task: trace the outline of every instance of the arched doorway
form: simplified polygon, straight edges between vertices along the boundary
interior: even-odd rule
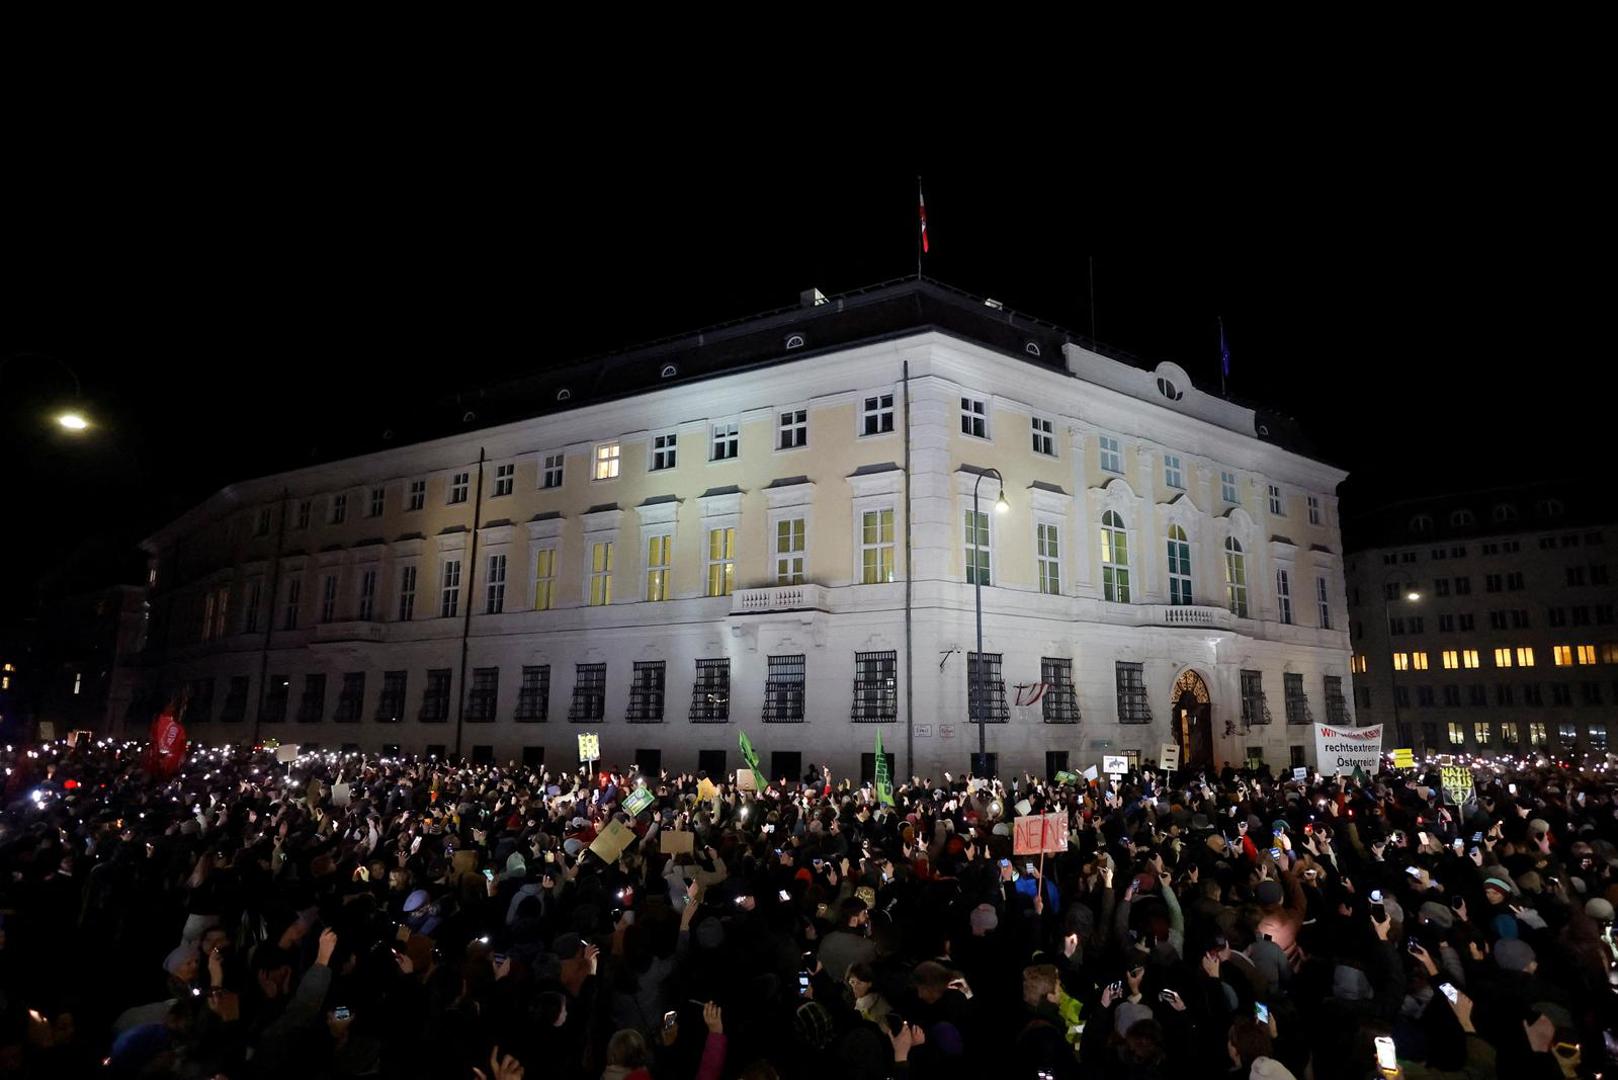
[[[1172,721],[1174,737],[1180,747],[1182,766],[1194,768],[1212,765],[1211,701],[1206,683],[1198,672],[1188,668],[1176,679],[1171,696],[1173,707]]]

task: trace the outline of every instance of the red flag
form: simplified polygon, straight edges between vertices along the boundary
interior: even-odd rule
[[[929,246],[927,232],[927,223],[924,197],[918,185],[918,196],[921,246],[924,254],[929,252]]]
[[[175,715],[173,705],[163,710],[154,721],[151,730],[151,742],[147,756],[147,768],[155,775],[167,777],[177,773],[186,756],[187,746],[187,733]]]

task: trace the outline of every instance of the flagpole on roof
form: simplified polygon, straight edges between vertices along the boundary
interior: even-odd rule
[[[923,268],[923,255],[927,252],[928,246],[926,231],[926,218],[924,196],[922,188],[922,176],[917,175],[919,224],[917,244],[917,273],[918,281],[922,278]]]
[[[1226,386],[1229,372],[1229,352],[1225,337],[1222,314],[1218,318],[1220,351],[1221,357],[1221,396],[1228,398]]]

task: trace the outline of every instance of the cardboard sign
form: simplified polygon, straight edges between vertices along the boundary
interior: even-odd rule
[[[1458,806],[1470,799],[1474,792],[1473,774],[1469,768],[1461,766],[1442,766],[1440,772],[1445,799],[1451,803]]]
[[[1413,750],[1409,748],[1401,748],[1392,750],[1393,766],[1398,769],[1415,768]]]
[[[1129,771],[1127,756],[1104,755],[1101,771],[1110,774],[1122,775]]]
[[[279,763],[290,763],[296,760],[298,756],[298,749],[296,745],[289,744],[276,747],[276,758]]]
[[[673,855],[694,853],[694,833],[687,831],[665,831],[660,834],[660,849],[663,854]]]
[[[716,798],[718,794],[718,787],[709,779],[705,777],[699,781],[697,792],[698,799],[702,801],[707,801]]]
[[[1068,786],[1081,786],[1081,778],[1078,774],[1065,770],[1060,770],[1056,773],[1053,781],[1059,785]]]
[[[1180,748],[1178,744],[1171,742],[1160,744],[1159,767],[1164,770],[1173,771],[1179,767],[1179,760]]]
[[[350,784],[344,782],[333,783],[331,790],[331,802],[334,807],[347,807],[352,801]]]
[[[67,745],[71,747],[76,746],[80,735],[80,731],[75,730],[69,732],[66,737]]]
[[[1298,766],[1293,769],[1292,774],[1294,781],[1302,781],[1307,779],[1309,769],[1305,766]]]
[[[599,734],[578,734],[578,742],[579,762],[584,763],[592,762],[600,758]]]
[[[757,791],[756,777],[750,768],[739,770],[736,775],[736,787],[738,791]]]
[[[45,742],[54,741],[55,737],[56,739],[54,721],[39,721],[37,725],[38,740]]]
[[[1015,855],[1037,855],[1041,853],[1062,853],[1068,849],[1068,821],[1065,811],[1056,811],[1042,815],[1017,817],[1014,821],[1013,838]]]
[[[641,787],[634,790],[623,802],[623,810],[632,817],[638,815],[655,801],[655,795],[647,788]]]
[[[613,819],[590,845],[589,850],[610,865],[616,863],[628,845],[636,839],[636,834],[621,821]]]
[[[1085,770],[1083,774],[1084,778],[1088,781],[1097,781],[1099,778],[1099,770],[1097,766],[1092,765]]]
[[[1339,772],[1350,775],[1357,767],[1367,774],[1374,774],[1380,766],[1383,725],[1346,729],[1324,724],[1315,724],[1315,737],[1317,756],[1317,768],[1324,774]]]

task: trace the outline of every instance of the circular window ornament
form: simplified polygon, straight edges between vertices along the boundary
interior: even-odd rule
[[[556,399],[559,402],[565,402],[570,400],[572,395],[570,389],[564,388],[557,392]]]
[[[1156,384],[1159,391],[1164,397],[1171,401],[1179,401],[1183,398],[1183,394],[1170,379],[1160,376],[1156,380]]]
[[[660,373],[660,377],[665,379],[673,377],[678,374],[678,370],[677,366],[671,363],[663,366]]]

